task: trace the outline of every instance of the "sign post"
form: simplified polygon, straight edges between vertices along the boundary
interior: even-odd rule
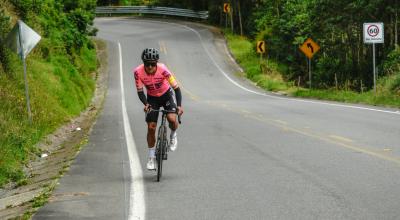
[[[256,49],[258,54],[259,52],[260,56],[260,63],[261,65],[263,53],[265,53],[265,41],[257,41],[257,44]]]
[[[368,44],[372,44],[373,50],[373,70],[374,86],[374,90],[375,96],[377,92],[376,89],[376,76],[375,57],[375,44],[378,43],[384,43],[384,25],[381,21],[380,23],[364,23],[363,26],[364,43]]]
[[[310,90],[312,86],[311,63],[311,59],[318,50],[319,52],[320,46],[316,43],[310,38],[308,38],[300,47],[299,49],[308,57],[308,61],[309,77],[309,86]]]
[[[22,21],[20,19],[8,35],[6,41],[7,46],[12,50],[17,52],[22,60],[23,61],[24,71],[25,91],[29,121],[29,123],[32,123],[32,115],[30,105],[29,91],[27,74],[26,59],[27,56],[40,40],[41,36],[39,35]]]
[[[226,22],[226,27],[224,28],[227,28],[228,22],[228,15],[230,12],[230,4],[228,3],[224,3],[223,8],[224,12],[226,16],[225,20]]]

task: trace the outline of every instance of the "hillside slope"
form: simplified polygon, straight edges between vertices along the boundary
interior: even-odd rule
[[[0,46],[0,131],[0,187],[11,181],[18,182],[24,180],[23,165],[31,158],[41,154],[35,144],[62,124],[68,121],[87,107],[92,97],[97,66],[96,53],[94,45],[88,36],[96,32],[90,29],[94,17],[93,10],[95,6],[95,1],[76,2],[48,0],[44,1],[18,1],[8,0],[0,2],[0,42],[4,41],[7,35],[18,19],[22,20],[29,26],[41,35],[42,39],[27,58],[28,81],[33,121],[31,125],[28,119],[22,63],[15,53],[6,48],[2,42]]]

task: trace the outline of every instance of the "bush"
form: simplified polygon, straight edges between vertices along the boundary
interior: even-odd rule
[[[10,17],[8,16],[6,16],[5,11],[2,9],[0,9],[0,65],[1,63],[0,68],[1,66],[4,70],[5,71],[9,71],[10,68],[8,67],[10,66],[9,61],[9,53],[5,47],[5,44],[3,43],[10,29]]]
[[[387,82],[387,86],[389,90],[400,95],[400,47],[397,47],[397,48],[390,52],[387,57],[383,65],[384,70],[384,74],[390,78]]]

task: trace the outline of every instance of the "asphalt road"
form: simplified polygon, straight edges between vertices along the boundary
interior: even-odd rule
[[[61,180],[51,201],[35,215],[35,219],[246,219],[400,219],[400,111],[391,109],[289,98],[263,92],[238,76],[238,70],[228,55],[222,39],[217,37],[206,27],[195,24],[125,18],[97,18],[95,24],[99,29],[98,37],[109,41],[109,87],[103,111],[95,125],[88,144],[79,155],[69,171]],[[132,71],[140,62],[141,51],[147,47],[155,47],[161,50],[161,59],[175,74],[183,91],[184,116],[182,125],[178,131],[178,151],[170,153],[164,167],[162,181],[157,183],[155,173],[144,169],[147,158],[146,129],[142,104],[137,97]]]

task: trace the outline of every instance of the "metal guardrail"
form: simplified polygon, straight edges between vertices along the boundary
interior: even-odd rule
[[[189,17],[194,18],[207,19],[209,15],[208,16],[208,11],[197,11],[197,12],[189,9],[185,9],[165,7],[147,6],[104,6],[100,7],[96,7],[96,9],[95,13],[98,14],[152,14],[167,15],[174,16]]]

